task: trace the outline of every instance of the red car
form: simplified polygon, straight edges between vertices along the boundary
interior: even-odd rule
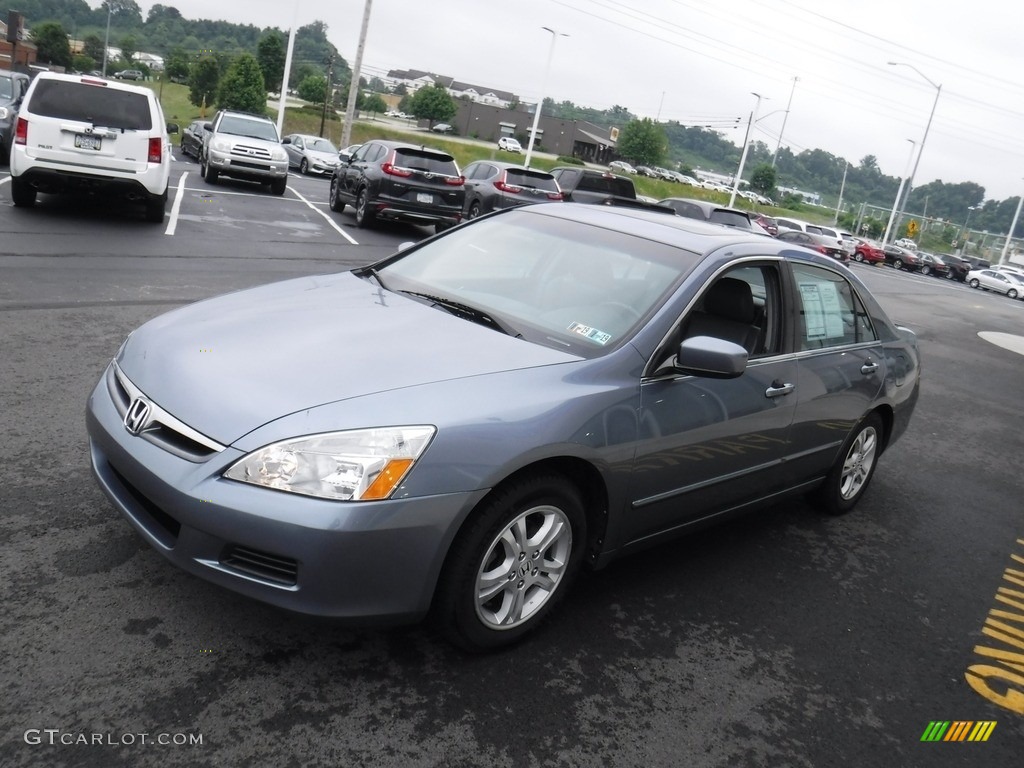
[[[858,238],[854,238],[855,248],[853,256],[854,260],[860,262],[865,262],[870,264],[885,263],[885,253],[880,244],[875,241]]]
[[[770,235],[774,237],[778,235],[779,229],[775,219],[758,212],[750,212],[749,217],[751,221],[756,223],[766,230]]]

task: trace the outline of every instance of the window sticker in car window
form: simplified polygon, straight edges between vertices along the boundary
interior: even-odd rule
[[[800,283],[799,287],[803,305],[806,328],[806,335],[808,340],[843,337],[844,333],[842,317],[842,308],[835,284],[828,282],[815,282],[813,283]]]
[[[611,340],[612,335],[581,323],[573,322],[568,327],[569,332],[583,336],[596,343],[603,346]]]

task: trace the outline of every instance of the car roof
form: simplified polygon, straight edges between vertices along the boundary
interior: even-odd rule
[[[470,165],[483,164],[488,164],[504,170],[513,169],[527,171],[541,175],[551,176],[551,174],[543,169],[528,167],[521,164],[506,161],[485,159],[480,159],[472,162]]]

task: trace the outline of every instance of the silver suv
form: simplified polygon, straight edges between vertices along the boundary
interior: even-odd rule
[[[89,194],[126,199],[144,204],[148,221],[162,222],[167,201],[171,156],[168,132],[177,132],[177,126],[165,123],[160,103],[151,89],[93,77],[45,72],[38,74],[28,88],[16,118],[10,156],[11,196],[15,207],[32,207],[39,192],[57,194]]]
[[[287,153],[281,145],[276,125],[266,117],[227,110],[220,110],[212,121],[203,125],[206,130],[200,155],[201,174],[208,184],[215,184],[220,175],[268,184],[275,195],[283,195],[287,187],[289,161]]]

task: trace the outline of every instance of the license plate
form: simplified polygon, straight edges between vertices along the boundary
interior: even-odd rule
[[[433,194],[420,192],[416,194],[417,202],[422,203],[429,204],[433,202]]]
[[[102,138],[98,136],[83,134],[75,134],[75,147],[88,150],[101,150]]]

